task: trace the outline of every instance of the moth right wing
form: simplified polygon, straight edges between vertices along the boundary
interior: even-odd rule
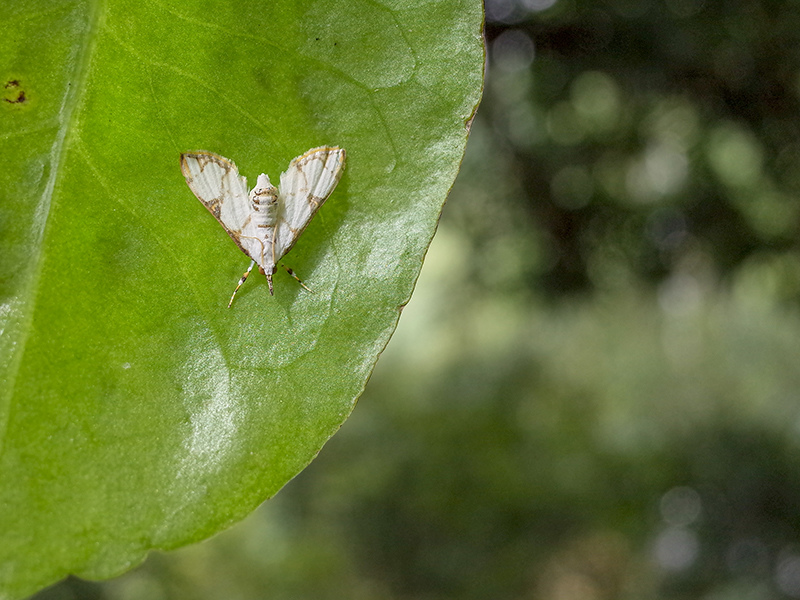
[[[264,250],[262,242],[258,238],[258,232],[253,221],[253,211],[249,201],[246,178],[240,175],[235,164],[222,156],[206,151],[197,151],[181,154],[181,170],[191,191],[218,221],[241,250],[252,259],[260,258]]]
[[[276,262],[291,249],[317,211],[332,193],[342,175],[345,163],[345,150],[338,147],[324,146],[312,149],[292,160],[286,172],[282,173],[280,179],[280,206],[277,230],[274,243],[274,254]]]

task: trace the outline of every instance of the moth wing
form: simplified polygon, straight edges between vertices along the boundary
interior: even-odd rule
[[[258,238],[258,233],[252,219],[253,211],[249,201],[246,178],[240,175],[235,164],[222,156],[207,151],[199,151],[181,154],[181,169],[191,191],[218,221],[241,250],[252,259],[263,254],[262,242]]]
[[[316,212],[324,203],[333,191],[342,175],[346,157],[344,149],[324,146],[312,149],[292,160],[287,170],[280,177],[278,222],[274,245],[274,257],[276,262],[291,249]]]

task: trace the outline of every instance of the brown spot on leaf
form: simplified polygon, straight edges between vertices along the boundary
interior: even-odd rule
[[[3,98],[4,101],[11,104],[21,104],[26,102],[27,100],[26,96],[24,91],[20,91],[16,99],[13,99]]]
[[[28,98],[24,89],[20,89],[20,81],[16,79],[8,80],[4,85],[4,88],[11,91],[10,95],[8,95],[2,98],[4,102],[11,104],[23,104],[27,102]]]

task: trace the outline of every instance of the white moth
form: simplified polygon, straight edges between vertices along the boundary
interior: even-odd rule
[[[202,151],[181,154],[181,168],[190,189],[219,222],[236,244],[251,260],[250,266],[239,281],[228,304],[229,309],[236,293],[246,279],[254,265],[258,264],[260,272],[266,275],[270,294],[274,294],[272,279],[279,260],[291,249],[314,215],[334,190],[342,174],[345,163],[345,149],[324,146],[312,149],[292,160],[287,170],[281,174],[279,190],[272,185],[268,176],[262,173],[257,179],[256,185],[248,194],[246,178],[240,175],[236,166],[232,161],[214,153]],[[293,276],[300,281],[289,268],[284,267]]]

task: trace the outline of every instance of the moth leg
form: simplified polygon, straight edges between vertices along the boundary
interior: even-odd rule
[[[247,278],[250,272],[255,264],[255,261],[251,261],[250,265],[239,281],[232,295],[227,308],[231,308],[234,298],[239,288],[243,285]]]
[[[281,263],[281,265],[292,277],[296,279],[301,286],[308,291],[312,293],[313,293],[313,290],[312,290],[306,286],[300,278],[294,273],[292,269]]]

